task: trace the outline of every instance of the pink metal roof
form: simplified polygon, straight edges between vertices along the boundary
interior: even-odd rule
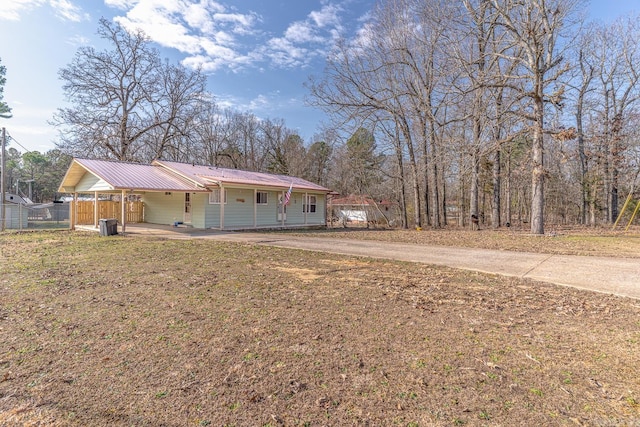
[[[207,191],[205,188],[201,187],[177,174],[165,169],[150,165],[114,161],[79,159],[74,159],[74,161],[88,171],[92,173],[100,178],[116,189],[128,189],[154,191],[189,191],[194,192],[203,191]],[[63,182],[63,186],[73,186],[77,183],[65,183],[70,174],[68,173]]]
[[[231,184],[270,187],[281,189],[288,189],[291,184],[294,191],[310,191],[328,193],[328,189],[303,179],[289,176],[196,165],[175,162],[155,161],[150,165],[116,161],[81,159],[75,158],[60,185],[60,192],[66,192],[75,187],[85,174],[89,172],[103,180],[115,190],[172,191],[207,192],[207,188],[218,184],[227,185]]]
[[[246,171],[208,166],[195,165],[182,163],[163,161],[154,161],[153,165],[159,165],[174,171],[187,178],[204,185],[211,185],[216,183],[229,184],[236,184],[256,186],[273,187],[288,189],[291,184],[294,190],[298,191],[302,190],[322,192],[330,192],[329,189],[300,178],[274,174]]]

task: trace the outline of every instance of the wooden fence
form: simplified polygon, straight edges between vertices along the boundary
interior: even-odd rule
[[[117,219],[119,223],[122,223],[121,210],[121,205],[119,201],[98,201],[98,219],[109,219],[113,218]],[[94,224],[94,201],[78,201],[76,215],[77,220],[76,223],[80,225],[89,225]],[[128,201],[126,208],[126,223],[140,223],[144,222],[144,204],[140,201]]]

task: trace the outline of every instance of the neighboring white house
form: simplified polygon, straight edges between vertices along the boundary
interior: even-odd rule
[[[5,196],[4,212],[5,224],[5,229],[19,229],[26,228],[28,224],[29,209],[25,206],[29,204],[28,200],[23,198],[16,194],[6,193]]]
[[[351,195],[349,196],[334,198],[330,201],[330,206],[333,217],[341,224],[346,225],[350,223],[354,224],[367,225],[372,223],[388,225],[393,216],[392,204],[388,201],[384,200],[377,201],[367,196]]]
[[[156,160],[151,165],[115,161],[74,159],[71,164],[59,188],[60,192],[73,194],[75,201],[81,195],[90,195],[95,201],[103,194],[116,194],[124,200],[133,195],[143,202],[145,223],[173,225],[183,224],[196,228],[210,228],[223,230],[322,226],[326,225],[326,196],[330,190],[300,178],[280,175]],[[98,224],[98,209],[96,204],[93,223]],[[122,218],[126,218],[126,204],[122,204]],[[76,224],[73,212],[73,201],[71,227]],[[290,190],[289,203],[284,203]]]

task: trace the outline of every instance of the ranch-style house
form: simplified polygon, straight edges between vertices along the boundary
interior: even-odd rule
[[[101,218],[117,218],[124,230],[127,223],[137,222],[198,228],[226,230],[308,227],[326,226],[326,202],[329,189],[297,177],[157,160],[148,164],[74,158],[61,183],[59,192],[73,195],[70,219],[71,228],[81,224],[98,226]]]

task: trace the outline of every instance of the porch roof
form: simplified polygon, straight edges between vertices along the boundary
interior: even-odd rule
[[[75,158],[64,177],[58,191],[67,193],[78,191],[90,192],[95,191],[103,192],[128,190],[149,191],[204,192],[210,191],[199,183],[190,180],[170,170],[151,165],[116,161],[81,159]],[[96,178],[92,184],[83,186],[88,188],[78,188],[87,172]]]

